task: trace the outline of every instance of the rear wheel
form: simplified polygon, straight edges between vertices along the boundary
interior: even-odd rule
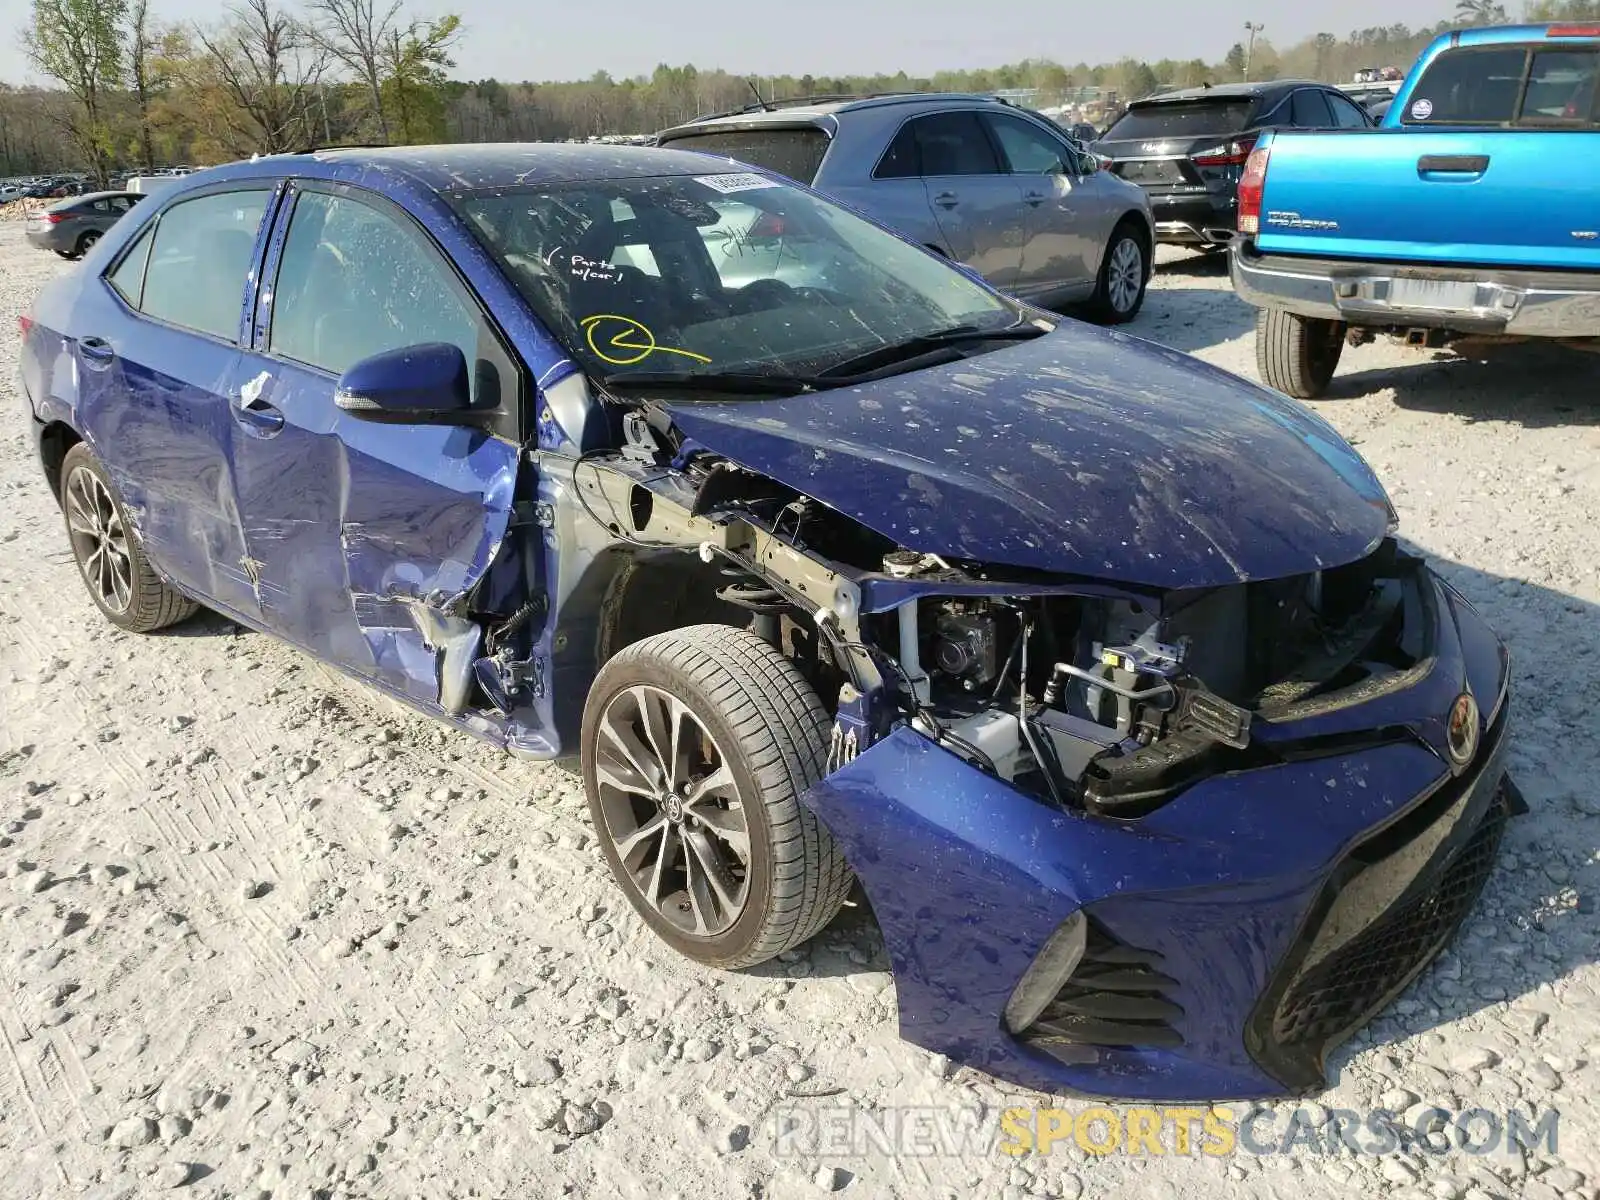
[[[1147,243],[1134,223],[1126,220],[1115,229],[1107,245],[1095,294],[1090,303],[1094,317],[1105,324],[1121,324],[1132,320],[1140,311],[1145,297],[1150,271]]]
[[[76,244],[76,252],[78,257],[83,257],[101,237],[100,231],[90,230],[81,235]]]
[[[90,450],[81,443],[69,450],[62,463],[61,503],[74,556],[92,600],[109,621],[128,632],[150,632],[188,618],[199,606],[164,583],[147,561],[106,472]]]
[[[582,734],[582,770],[591,816],[611,871],[630,903],[660,937],[684,955],[707,965],[736,969],[756,965],[814,936],[834,917],[848,894],[853,876],[829,833],[799,801],[800,794],[825,774],[829,720],[811,688],[790,662],[755,634],[728,626],[700,625],[653,636],[623,649],[602,668],[586,704]]]
[[[1340,360],[1348,326],[1340,322],[1303,316],[1279,309],[1268,308],[1258,311],[1256,353],[1259,376],[1268,386],[1297,399],[1315,399],[1324,395]]]

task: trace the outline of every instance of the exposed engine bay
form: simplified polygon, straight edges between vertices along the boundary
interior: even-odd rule
[[[1100,580],[1067,579],[910,551],[814,499],[682,440],[665,412],[645,407],[626,413],[626,450],[584,456],[571,466],[572,483],[591,519],[642,556],[691,552],[709,573],[723,612],[738,611],[803,672],[835,719],[829,765],[836,770],[901,724],[909,724],[957,756],[1048,803],[1114,817],[1138,817],[1209,775],[1268,762],[1284,751],[1253,736],[1260,724],[1347,705],[1404,685],[1427,654],[1417,562],[1386,538],[1359,562],[1291,578],[1185,591],[1151,592]]]

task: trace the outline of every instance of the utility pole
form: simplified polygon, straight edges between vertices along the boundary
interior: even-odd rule
[[[1245,82],[1249,80],[1251,60],[1253,55],[1253,46],[1256,35],[1264,29],[1264,23],[1254,23],[1247,21],[1244,26],[1248,35],[1243,73]]]

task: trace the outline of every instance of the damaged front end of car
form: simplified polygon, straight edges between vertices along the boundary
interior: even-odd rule
[[[618,559],[593,626],[574,631],[603,658],[631,640],[690,619],[749,625],[799,667],[833,717],[827,776],[803,798],[841,844],[874,909],[894,967],[903,1036],[927,1048],[1026,1087],[1154,1099],[1211,1099],[1300,1093],[1322,1087],[1326,1052],[1391,1000],[1445,944],[1483,885],[1516,794],[1505,774],[1506,652],[1468,605],[1383,529],[1351,560],[1287,576],[1173,588],[1007,565],[910,546],[829,504],[686,433],[682,414],[646,403],[628,411],[624,453],[543,456],[539,480],[554,512],[576,499],[594,560]],[[556,672],[583,670],[571,645],[554,657]],[[1462,697],[1470,698],[1471,744],[1463,750]]]

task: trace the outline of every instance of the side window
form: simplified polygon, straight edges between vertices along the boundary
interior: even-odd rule
[[[268,346],[271,352],[337,374],[371,355],[428,342],[446,342],[460,347],[473,371],[475,398],[481,391],[480,338],[488,332],[435,247],[405,219],[358,200],[316,192],[302,192],[296,200],[278,271]]]
[[[1414,86],[1403,120],[1405,124],[1504,124],[1513,122],[1527,69],[1527,49],[1521,46],[1498,46],[1487,48],[1468,48],[1446,51],[1433,59]]]
[[[139,307],[146,315],[231,341],[237,336],[246,279],[250,269],[256,236],[270,193],[266,189],[217,193],[177,203],[159,214]]]
[[[1272,128],[1282,126],[1287,123],[1289,116],[1289,101],[1286,97],[1267,111],[1259,113],[1248,120],[1246,124],[1246,128]]]
[[[921,169],[917,145],[916,122],[910,121],[902,125],[879,162],[874,172],[874,178],[881,179],[915,178],[921,175]]]
[[[148,258],[153,237],[153,224],[139,236],[112,272],[107,275],[107,280],[119,293],[128,304],[135,308],[140,307]]]
[[[107,202],[112,210],[119,213],[126,213],[131,207],[131,201],[126,197],[116,197],[111,199]]]
[[[1291,120],[1293,125],[1302,128],[1333,128],[1334,121],[1323,93],[1312,89],[1301,89],[1293,94],[1291,106]]]
[[[1012,174],[1065,174],[1071,170],[1070,151],[1047,133],[1014,116],[999,114],[985,117],[996,137]]]
[[[1339,128],[1367,128],[1371,123],[1367,116],[1355,103],[1342,97],[1328,94],[1326,98],[1332,109],[1335,122]]]
[[[1597,68],[1600,64],[1600,57],[1588,51],[1535,51],[1519,120],[1523,123],[1577,121],[1588,122],[1593,119],[1595,105]]]
[[[988,136],[975,111],[955,111],[920,117],[910,124],[915,129],[922,176],[929,177],[1001,174],[1002,170]]]

